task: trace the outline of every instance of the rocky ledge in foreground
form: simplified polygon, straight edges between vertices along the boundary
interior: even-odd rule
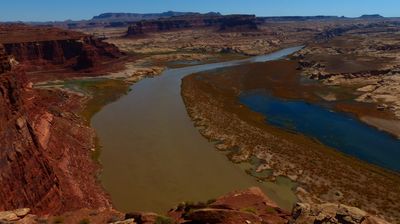
[[[188,224],[201,223],[214,223],[235,224],[239,223],[254,224],[277,224],[294,223],[303,224],[316,223],[349,224],[387,224],[388,222],[373,216],[357,208],[338,204],[297,204],[292,213],[282,210],[272,201],[257,187],[253,187],[243,191],[238,191],[230,193],[215,200],[211,200],[206,203],[182,203],[175,208],[168,212],[168,216],[163,216],[153,213],[134,212],[125,214],[112,210],[89,210],[85,209],[68,213],[55,217],[41,217],[30,214],[30,209],[20,209],[12,211],[0,212],[0,219],[7,223],[104,223],[125,224],[144,223],[148,224],[157,223],[184,223]]]

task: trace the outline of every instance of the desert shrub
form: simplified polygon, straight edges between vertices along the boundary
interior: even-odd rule
[[[61,217],[55,217],[53,220],[53,224],[60,224],[64,222],[64,219]]]
[[[155,221],[155,224],[173,224],[173,222],[171,218],[166,217],[162,216],[158,216]]]
[[[39,224],[47,224],[48,223],[46,219],[40,218],[36,220]]]
[[[257,214],[257,209],[253,207],[245,207],[247,208],[242,208],[241,211],[245,212],[254,213],[252,214]]]
[[[183,211],[184,210],[186,206],[184,202],[180,203],[179,203],[176,209],[178,211]]]
[[[78,223],[81,224],[90,224],[90,220],[86,218],[84,219],[83,219]]]
[[[216,199],[210,199],[205,203],[208,205],[212,204],[212,203],[216,202]]]
[[[267,213],[271,214],[275,214],[278,212],[274,209],[276,208],[270,207],[268,207],[265,209]]]

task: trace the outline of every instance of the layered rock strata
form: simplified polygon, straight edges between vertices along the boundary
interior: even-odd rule
[[[91,68],[105,61],[114,59],[121,56],[121,52],[113,45],[100,40],[91,36],[76,32],[64,31],[54,28],[31,27],[22,25],[2,25],[0,28],[0,43],[8,56],[12,56],[15,61],[27,65],[61,65],[77,69],[84,69]]]
[[[256,17],[253,15],[229,15],[225,16],[215,15],[195,15],[191,16],[181,16],[169,18],[168,19],[150,20],[137,22],[129,26],[126,36],[132,36],[155,32],[176,30],[194,28],[214,28],[220,31],[253,31],[258,29],[257,24]]]
[[[1,27],[3,32],[7,32],[9,36],[2,34],[0,36],[0,167],[0,210],[9,210],[28,207],[36,214],[57,214],[81,208],[111,208],[111,203],[95,178],[99,168],[95,161],[91,159],[92,151],[95,146],[93,130],[87,126],[87,121],[77,114],[84,109],[86,98],[79,95],[56,90],[41,90],[32,88],[31,76],[24,71],[35,71],[30,65],[44,64],[57,65],[78,69],[91,68],[107,60],[115,59],[121,55],[116,47],[85,35],[56,30],[15,25],[11,26]],[[10,37],[15,37],[14,42],[10,42]],[[27,29],[34,33],[27,34]]]

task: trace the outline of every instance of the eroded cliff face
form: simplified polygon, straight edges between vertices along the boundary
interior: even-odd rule
[[[120,57],[122,55],[118,48],[111,44],[99,40],[91,36],[80,33],[68,31],[63,31],[59,29],[53,28],[32,27],[21,25],[2,25],[0,28],[0,42],[3,46],[6,54],[13,57],[17,62],[25,64],[26,66],[33,65],[61,65],[79,70],[80,69],[85,69],[94,67],[102,62]],[[28,34],[32,34],[31,38]]]
[[[10,61],[9,56],[5,53],[4,48],[1,44],[0,46],[0,74],[4,73],[11,70],[11,65]]]
[[[64,39],[54,36],[54,40],[48,40],[46,36],[40,37],[37,33],[33,33],[34,38],[32,42],[27,41],[22,37],[14,43],[10,43],[0,36],[0,64],[0,210],[10,210],[26,207],[31,209],[34,214],[60,214],[64,212],[84,208],[111,208],[110,201],[95,178],[100,167],[91,158],[94,145],[94,132],[83,118],[77,115],[84,107],[86,98],[79,95],[57,90],[32,89],[32,75],[24,71],[35,71],[31,64],[56,65],[77,69],[93,68],[102,63],[120,56],[118,49],[112,45],[100,41],[89,36],[78,39]],[[15,32],[21,32],[19,27],[14,33],[10,31],[10,35],[15,37]],[[64,36],[70,38],[67,32]]]
[[[7,54],[14,56],[16,61],[23,63],[38,65],[54,64],[57,65],[67,65],[79,70],[93,67],[97,62],[117,58],[121,55],[117,48],[110,44],[100,41],[89,36],[78,39],[55,40],[51,41],[26,42],[8,43],[3,44]]]
[[[47,158],[44,154],[37,133],[35,133],[33,124],[24,105],[26,103],[24,100],[25,95],[24,90],[26,83],[23,73],[8,72],[0,75],[0,174],[1,172],[0,181],[0,209],[4,210],[22,207],[30,207],[37,211],[50,209],[57,211],[61,208],[61,193],[59,190],[59,181]]]
[[[132,36],[154,32],[177,30],[183,29],[194,28],[213,28],[218,31],[255,31],[258,29],[255,15],[229,15],[225,16],[215,15],[191,15],[189,16],[182,16],[156,20],[150,20],[137,22],[133,24],[129,27],[127,32],[127,36]]]

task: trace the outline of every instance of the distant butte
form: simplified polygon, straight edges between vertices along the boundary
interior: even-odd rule
[[[152,32],[169,31],[175,30],[195,28],[195,29],[202,28],[212,28],[218,31],[254,31],[258,29],[256,17],[253,15],[228,15],[224,16],[216,15],[198,15],[191,15],[172,17],[171,18],[154,20],[136,22],[128,27],[127,36],[134,36],[139,34],[143,34]]]

